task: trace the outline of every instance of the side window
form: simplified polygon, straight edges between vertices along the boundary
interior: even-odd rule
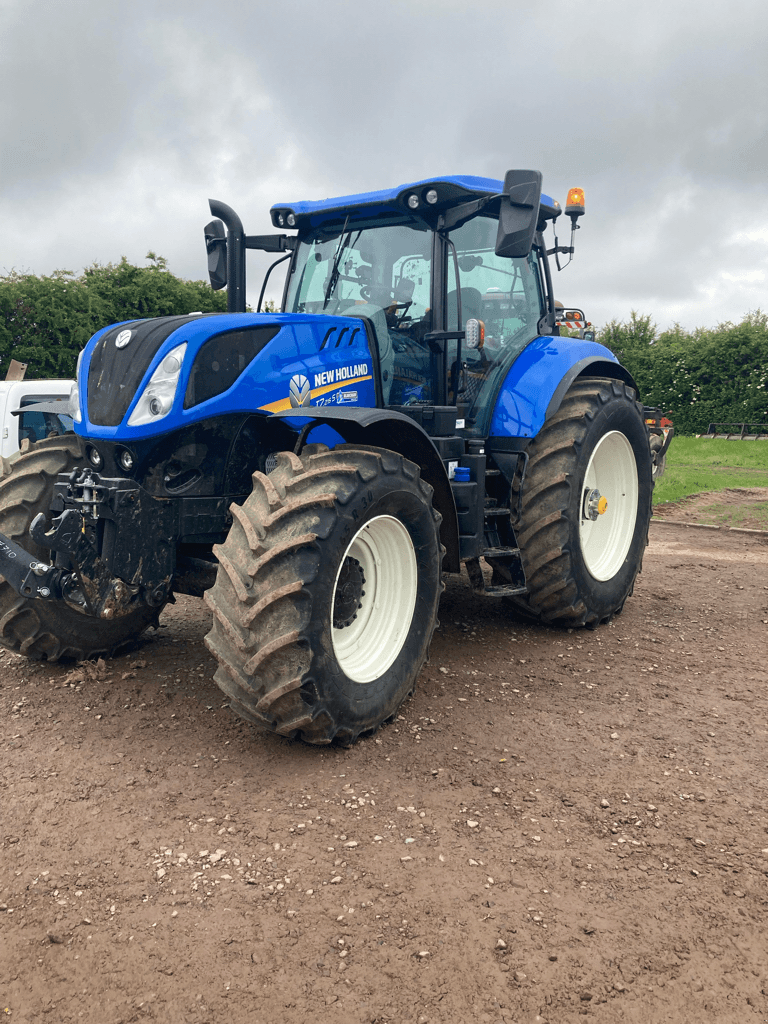
[[[498,257],[495,252],[496,221],[489,218],[476,218],[452,233],[451,237],[457,251],[463,322],[473,316],[485,322],[485,343],[488,353],[497,352],[516,340],[521,333],[534,335],[543,310],[541,289],[537,262],[534,252],[525,258]],[[449,290],[447,305],[448,329],[456,329],[457,320],[455,266],[449,256],[448,276]]]

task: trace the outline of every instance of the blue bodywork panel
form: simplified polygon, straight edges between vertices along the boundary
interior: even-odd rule
[[[311,406],[340,405],[375,407],[374,365],[364,323],[356,318],[302,314],[237,314],[205,316],[186,324],[169,335],[153,357],[122,421],[118,426],[104,426],[89,422],[86,395],[91,357],[99,340],[113,325],[95,334],[85,348],[79,375],[82,422],[75,424],[75,431],[84,436],[126,441],[156,436],[217,416],[241,412],[275,412],[291,408],[290,385],[292,377],[299,389],[309,386]],[[257,355],[228,390],[188,409],[182,407],[195,355],[209,338],[227,331],[279,324],[280,330]],[[187,349],[172,409],[164,417],[140,426],[128,426],[128,421],[139,398],[152,374],[169,352],[185,342]]]
[[[114,426],[95,424],[88,419],[87,392],[91,355],[102,336],[115,324],[96,333],[86,346],[79,375],[82,419],[73,429],[83,436],[128,442],[167,433],[213,417],[235,413],[284,412],[293,407],[290,392],[291,380],[301,393],[309,392],[308,404],[315,407],[344,405],[371,408],[378,405],[374,380],[375,367],[364,323],[356,318],[305,314],[235,314],[206,315],[171,332],[152,359],[120,425]],[[541,428],[554,393],[570,369],[587,358],[619,365],[615,356],[604,346],[579,339],[547,336],[533,339],[522,351],[506,374],[492,414],[489,435],[499,437],[534,437]],[[208,339],[231,330],[277,324],[280,329],[227,390],[186,410],[183,404],[191,369],[198,351]],[[169,352],[186,341],[187,349],[173,405],[168,414],[141,426],[128,426],[128,420],[153,372]],[[342,440],[331,427],[316,427],[309,440],[334,444]]]
[[[534,437],[544,424],[548,406],[559,384],[573,366],[587,358],[620,365],[612,352],[600,344],[570,337],[543,336],[535,338],[519,355],[505,377],[493,412],[489,434],[495,437]]]
[[[410,212],[402,206],[401,198],[405,192],[422,192],[429,187],[447,186],[452,199],[452,204],[473,199],[478,196],[500,194],[503,190],[503,182],[498,179],[461,175],[430,178],[382,190],[321,200],[274,204],[271,210],[274,224],[277,213],[292,212],[299,222],[308,220],[313,227],[321,223],[331,214],[357,213],[372,217],[387,211]],[[553,206],[553,200],[548,196],[541,194],[541,205]]]

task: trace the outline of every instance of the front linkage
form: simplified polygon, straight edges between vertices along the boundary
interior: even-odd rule
[[[49,525],[44,514],[38,514],[30,524],[29,534],[35,545],[52,551],[51,564],[32,556],[8,537],[0,533],[0,574],[22,597],[47,601],[62,601],[79,612],[96,618],[113,619],[129,614],[140,604],[161,608],[169,596],[173,571],[174,546],[171,541],[175,509],[168,503],[156,499],[132,480],[102,478],[90,468],[81,468],[60,476],[54,488],[51,510],[59,513]],[[113,574],[108,565],[119,565],[129,583]],[[147,538],[170,538],[166,542],[147,544]]]

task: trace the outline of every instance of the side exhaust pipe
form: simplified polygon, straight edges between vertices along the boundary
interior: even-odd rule
[[[209,259],[209,273],[212,287],[217,290],[227,286],[227,312],[245,312],[245,235],[241,220],[234,210],[225,203],[211,199],[209,205],[212,215],[219,220],[211,221],[205,228],[206,247]],[[226,225],[226,239],[222,226]]]

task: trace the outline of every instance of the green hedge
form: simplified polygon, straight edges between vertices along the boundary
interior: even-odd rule
[[[165,259],[150,252],[147,257],[151,264],[145,268],[132,265],[124,257],[118,264],[92,265],[79,276],[67,271],[57,271],[48,277],[13,273],[0,279],[0,380],[4,377],[12,358],[28,364],[27,378],[73,378],[78,354],[95,331],[109,324],[129,320],[202,311],[226,311],[226,293],[213,291],[206,282],[182,280],[168,271]]]
[[[636,379],[645,404],[658,406],[673,419],[676,430],[684,434],[703,433],[711,422],[768,422],[768,316],[759,310],[748,314],[740,324],[724,323],[714,328],[686,331],[678,325],[667,331],[659,332],[649,317],[632,313],[628,322],[612,321],[599,331],[597,339],[613,351]]]
[[[118,264],[92,265],[79,276],[60,270],[47,277],[13,273],[0,279],[0,380],[5,376],[11,358],[28,363],[28,378],[73,377],[77,356],[93,333],[103,326],[121,321],[201,311],[226,311],[226,293],[213,291],[206,282],[182,280],[168,271],[165,259],[149,252],[149,267],[132,266],[124,257]],[[662,408],[674,422],[679,433],[689,434],[705,432],[710,422],[768,422],[768,315],[758,311],[748,314],[740,324],[724,323],[714,328],[686,331],[678,325],[660,333],[650,317],[632,312],[628,322],[612,321],[598,332],[598,340],[611,349],[636,378],[644,403]]]

